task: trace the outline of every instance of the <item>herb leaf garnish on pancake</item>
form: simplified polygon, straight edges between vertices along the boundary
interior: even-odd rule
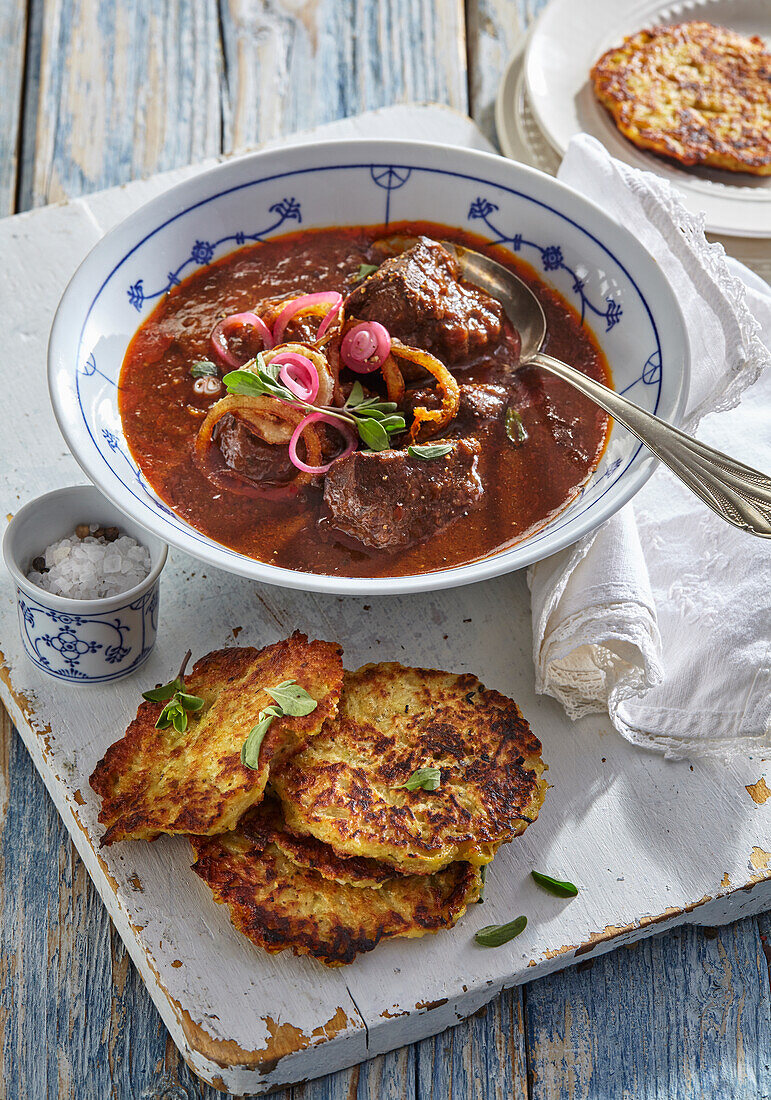
[[[474,937],[479,946],[490,947],[497,947],[505,944],[522,933],[527,925],[527,917],[523,915],[506,924],[486,926],[476,932]]]
[[[274,719],[286,715],[301,717],[311,713],[317,706],[317,701],[293,680],[287,680],[273,688],[266,688],[267,692],[276,702],[260,712],[257,723],[250,732],[241,750],[241,763],[247,767],[255,770],[259,769],[259,754],[263,739]]]

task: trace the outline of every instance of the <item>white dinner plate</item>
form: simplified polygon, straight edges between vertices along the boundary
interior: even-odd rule
[[[701,20],[727,26],[743,34],[756,34],[771,43],[771,0],[686,0],[671,5],[655,0],[551,0],[532,30],[525,56],[525,84],[529,105],[540,128],[557,153],[562,157],[572,136],[583,131],[600,139],[612,155],[635,167],[646,169],[670,180],[680,190],[689,209],[705,213],[707,229],[715,234],[771,238],[771,177],[758,177],[712,169],[686,169],[634,146],[620,134],[608,113],[595,98],[588,78],[592,66],[605,51],[621,44],[624,37],[654,24]]]
[[[525,86],[524,61],[527,41],[526,37],[509,59],[499,86],[495,106],[495,120],[497,136],[501,150],[506,157],[534,167],[556,177],[560,161],[560,157],[544,137],[532,113]]]

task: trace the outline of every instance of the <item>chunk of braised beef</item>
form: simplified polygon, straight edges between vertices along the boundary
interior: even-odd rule
[[[503,310],[499,302],[476,288],[460,282],[457,261],[441,244],[426,237],[420,237],[415,245],[399,255],[387,260],[348,297],[345,309],[347,318],[378,321],[404,343],[430,351],[444,361],[453,363],[480,352],[500,337],[503,325]]]
[[[475,433],[484,425],[503,418],[511,398],[510,390],[503,386],[486,383],[465,383],[460,386],[460,401],[457,415],[445,430],[444,434],[458,438],[469,433]],[[417,407],[436,409],[441,408],[441,399],[435,387],[420,387],[406,392],[402,405],[409,419]]]
[[[231,414],[226,414],[214,429],[214,437],[228,468],[261,485],[280,485],[293,479],[296,474],[296,469],[289,458],[287,447],[267,444],[257,436],[241,421]]]
[[[478,503],[483,493],[483,486],[477,470],[480,447],[476,440],[462,439],[453,442],[452,450],[440,458],[427,460],[410,456],[406,450],[358,451],[334,462],[325,477],[324,498],[327,512],[326,525],[367,547],[380,550],[403,548],[432,536]]]

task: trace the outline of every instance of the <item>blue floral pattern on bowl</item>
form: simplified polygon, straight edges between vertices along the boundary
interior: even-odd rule
[[[218,251],[227,244],[240,248],[247,243],[256,243],[262,241],[290,220],[302,223],[301,207],[294,197],[285,197],[269,207],[269,212],[276,215],[276,219],[264,229],[249,232],[241,231],[223,236],[214,241],[196,239],[192,245],[190,253],[177,268],[168,273],[166,284],[158,290],[147,292],[144,288],[144,278],[137,279],[128,289],[127,293],[130,304],[140,313],[145,302],[161,297],[181,282],[183,272],[191,265],[200,267],[211,263]]]
[[[499,206],[484,198],[478,196],[469,208],[468,220],[482,220],[492,234],[492,243],[510,246],[514,252],[519,252],[524,248],[532,249],[539,253],[544,272],[566,271],[572,278],[572,291],[580,297],[581,321],[585,320],[587,310],[606,322],[606,332],[610,331],[621,319],[623,311],[619,303],[611,296],[606,297],[604,309],[594,304],[584,291],[587,281],[565,262],[562,247],[558,244],[542,244],[525,238],[522,232],[507,234],[491,221],[491,215],[499,211]]]
[[[149,656],[155,641],[158,621],[159,585],[157,581],[148,591],[134,600],[112,610],[90,614],[85,610],[81,613],[71,613],[53,609],[44,604],[45,594],[41,589],[41,600],[34,599],[28,593],[16,588],[21,636],[26,653],[37,667],[59,679],[84,683],[101,683],[121,678],[139,667]],[[104,670],[105,664],[112,669],[107,674]]]

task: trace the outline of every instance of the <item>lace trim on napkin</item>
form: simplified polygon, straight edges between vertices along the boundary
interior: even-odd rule
[[[707,242],[705,231],[705,215],[689,213],[672,184],[650,173],[630,168],[612,159],[612,166],[628,189],[636,196],[652,226],[657,230],[687,274],[700,268],[699,291],[707,306],[722,320],[726,330],[726,347],[733,360],[728,362],[729,370],[721,385],[716,387],[683,419],[686,430],[693,429],[704,415],[734,407],[738,404],[744,391],[757,380],[768,361],[768,352],[762,341],[760,325],[749,310],[745,298],[745,286],[739,278],[732,275],[726,264],[726,256],[723,244]],[[680,235],[672,236],[673,225],[680,231]]]

